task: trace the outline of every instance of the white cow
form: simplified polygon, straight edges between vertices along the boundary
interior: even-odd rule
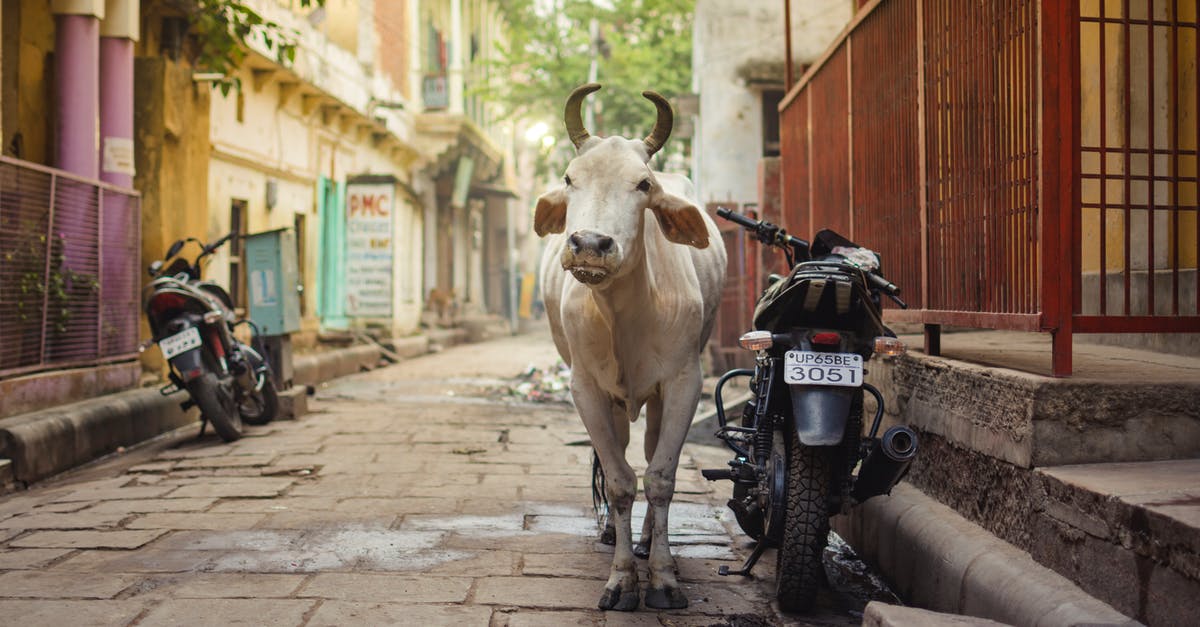
[[[651,91],[642,93],[658,107],[658,124],[645,140],[591,137],[580,121],[581,100],[601,87],[592,83],[577,88],[566,101],[565,124],[578,153],[568,166],[562,184],[538,198],[534,223],[537,235],[558,234],[548,240],[540,271],[543,297],[557,350],[572,369],[570,390],[603,468],[617,543],[611,573],[598,605],[602,609],[635,610],[639,603],[638,580],[631,535],[631,512],[638,477],[625,458],[630,426],[647,407],[644,489],[649,506],[638,549],[649,558],[650,583],[644,603],[651,608],[685,608],[688,601],[679,588],[668,542],[668,515],[681,448],[697,406],[701,389],[700,354],[709,337],[725,274],[726,254],[715,223],[688,199],[693,191],[687,177],[653,172],[647,162],[670,135],[674,115],[665,98]]]

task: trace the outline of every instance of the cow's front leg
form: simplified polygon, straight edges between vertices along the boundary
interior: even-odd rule
[[[659,609],[674,609],[688,607],[688,601],[679,586],[676,576],[675,563],[670,551],[668,536],[668,515],[675,484],[675,476],[683,444],[699,399],[701,387],[701,377],[697,364],[686,369],[662,388],[662,418],[657,430],[658,437],[645,477],[645,488],[648,504],[648,515],[652,515],[649,566],[650,581],[645,600],[646,606]],[[648,431],[654,426],[648,421]]]
[[[646,429],[644,441],[644,453],[647,464],[652,461],[658,442],[659,432],[662,422],[663,405],[661,392],[652,396],[648,401],[646,407],[647,412]],[[634,554],[638,557],[644,559],[649,557],[652,540],[652,533],[654,517],[653,512],[653,505],[647,501],[647,508],[638,542],[634,548]]]
[[[616,534],[615,550],[609,578],[598,604],[599,609],[628,611],[636,610],[640,600],[636,567],[632,550],[631,512],[636,489],[636,474],[626,460],[619,426],[614,424],[614,420],[627,420],[626,415],[613,413],[611,399],[585,375],[577,374],[572,378],[571,391],[580,416],[586,428],[605,475],[606,492],[609,502],[609,512]]]
[[[619,443],[621,454],[623,459],[630,439],[630,425],[628,420],[621,420],[619,416],[626,415],[625,405],[614,401],[611,408],[612,422]],[[600,536],[600,542],[609,545],[615,545],[616,533],[611,512],[606,516],[605,525]],[[648,554],[644,552],[639,552],[643,546],[640,540],[634,551],[637,556],[644,559]],[[648,547],[649,535],[643,534],[641,537]]]

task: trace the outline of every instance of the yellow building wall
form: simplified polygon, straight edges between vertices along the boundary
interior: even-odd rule
[[[1085,177],[1080,185],[1083,205],[1104,203],[1106,209],[1084,208],[1082,212],[1082,271],[1124,271],[1126,236],[1130,241],[1130,270],[1196,268],[1198,251],[1196,210],[1170,211],[1173,206],[1194,208],[1197,204],[1197,157],[1171,154],[1197,150],[1197,45],[1195,28],[1131,26],[1127,35],[1122,24],[1082,22],[1080,34],[1081,93],[1080,110],[1082,152],[1080,169],[1084,175],[1104,175],[1103,179]],[[1197,18],[1192,3],[1155,3],[1155,21],[1195,22]],[[1122,19],[1125,3],[1117,0],[1081,3],[1081,17],[1088,18]],[[1144,3],[1129,3],[1131,20],[1147,20],[1147,7]],[[1152,202],[1156,208],[1152,221],[1145,208],[1131,208],[1126,216],[1126,205],[1143,206]],[[1131,152],[1126,160],[1126,127],[1128,123]],[[1127,83],[1124,63],[1127,47],[1130,60]],[[1087,147],[1107,147],[1105,156]],[[1104,220],[1104,246],[1101,242],[1101,216]],[[1157,152],[1152,162],[1147,152],[1152,147]],[[1178,5],[1179,16],[1172,15],[1173,5]],[[1172,76],[1172,58],[1178,66]],[[1125,178],[1131,174],[1127,193]]]
[[[16,52],[15,57],[4,61],[6,70],[15,72],[15,77],[6,77],[4,83],[6,87],[16,86],[16,93],[3,93],[3,99],[13,99],[4,105],[6,117],[15,116],[6,120],[3,138],[3,154],[45,165],[53,165],[51,102],[53,69],[48,63],[55,44],[55,24],[48,3],[43,0],[21,0],[17,2],[5,1],[5,12],[18,33],[5,32],[5,37],[15,36],[17,40],[15,47],[8,41],[4,42],[5,49]]]

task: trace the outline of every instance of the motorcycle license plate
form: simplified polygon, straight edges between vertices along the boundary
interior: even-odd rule
[[[858,387],[863,384],[863,360],[861,355],[853,353],[827,353],[793,350],[785,353],[784,372],[785,382],[789,384],[802,384]]]
[[[200,347],[202,344],[200,333],[196,327],[189,327],[183,331],[172,336],[164,338],[159,341],[160,349],[165,359],[169,359],[188,351]]]

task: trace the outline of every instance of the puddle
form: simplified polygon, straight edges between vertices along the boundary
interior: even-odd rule
[[[219,555],[206,562],[204,570],[223,572],[307,572],[356,569],[398,571],[419,571],[445,563],[475,557],[475,552],[440,549],[440,545],[447,534],[442,531],[410,530],[393,530],[381,527],[351,526],[302,532],[289,530],[264,530],[240,532],[199,532],[192,534],[179,548],[191,551],[220,551]]]

